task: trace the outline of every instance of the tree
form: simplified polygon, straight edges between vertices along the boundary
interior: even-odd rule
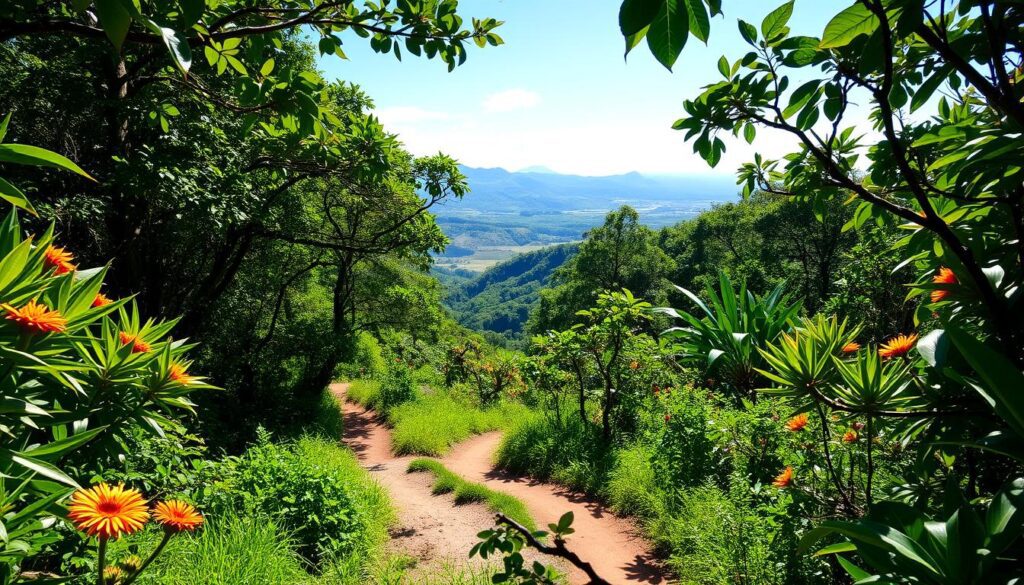
[[[656,235],[651,229],[639,223],[639,214],[628,205],[607,214],[604,224],[587,232],[577,254],[555,271],[552,277],[553,288],[542,292],[540,305],[532,315],[529,329],[535,333],[568,328],[575,320],[576,311],[591,307],[601,292],[627,288],[639,297],[657,303],[663,300],[668,284],[665,278],[675,263],[657,246]]]

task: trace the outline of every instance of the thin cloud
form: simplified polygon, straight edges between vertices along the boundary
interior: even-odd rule
[[[484,111],[491,113],[512,111],[522,109],[527,109],[538,105],[541,101],[540,95],[535,92],[523,89],[517,88],[494,93],[486,97],[483,103],[483,107]]]
[[[440,111],[429,110],[415,106],[396,106],[392,107],[386,107],[377,109],[373,112],[380,120],[384,125],[421,122],[425,121],[446,120],[451,117],[449,113]]]

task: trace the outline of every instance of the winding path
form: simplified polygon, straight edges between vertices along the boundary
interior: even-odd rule
[[[454,505],[451,499],[431,495],[430,489],[433,479],[429,474],[408,474],[405,469],[414,457],[396,457],[392,455],[389,429],[379,420],[375,413],[345,399],[348,383],[335,383],[330,389],[344,407],[344,442],[354,451],[363,465],[389,492],[399,515],[399,527],[392,531],[393,545],[397,550],[415,557],[422,567],[466,558],[467,550],[478,541],[476,533],[493,526],[493,516],[483,505]],[[510,476],[494,468],[493,455],[500,441],[500,433],[493,432],[474,437],[456,446],[443,461],[448,468],[468,480],[482,483],[521,499],[541,527],[556,520],[567,511],[573,511],[575,533],[567,539],[567,545],[582,558],[591,563],[599,574],[612,583],[637,583],[660,584],[666,581],[649,548],[630,521],[616,516],[596,501],[558,486]],[[583,584],[589,580],[573,567],[569,574],[570,584]]]

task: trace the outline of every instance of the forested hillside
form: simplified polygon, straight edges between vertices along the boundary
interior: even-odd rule
[[[552,273],[577,251],[577,244],[565,244],[518,255],[509,260],[499,263],[473,278],[450,286],[445,303],[462,325],[478,331],[499,334],[497,339],[524,345],[523,335],[526,322],[539,301],[540,291],[547,287]]]

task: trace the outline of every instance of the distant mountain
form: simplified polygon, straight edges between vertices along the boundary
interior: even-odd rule
[[[461,281],[445,269],[443,276],[447,278],[450,292],[446,304],[462,324],[472,329],[497,333],[510,340],[520,339],[530,313],[539,300],[539,291],[547,286],[552,272],[578,251],[577,243],[548,247],[515,256],[488,269],[472,279]]]
[[[712,176],[648,176],[636,172],[606,176],[584,176],[557,174],[545,168],[532,167],[518,173],[499,168],[460,167],[472,191],[461,200],[447,202],[432,209],[440,225],[451,241],[448,250],[438,258],[438,263],[448,268],[480,271],[516,254],[543,246],[580,241],[585,231],[601,223],[608,212],[628,204],[637,209],[643,222],[653,228],[671,225],[693,217],[717,203],[737,200],[737,190],[732,178]]]
[[[713,202],[735,199],[738,192],[732,177],[698,176],[648,176],[633,172],[619,175],[599,176],[559,175],[543,168],[532,168],[518,172],[512,172],[499,168],[484,168],[462,167],[472,192],[461,201],[444,207],[465,211],[546,213],[573,211],[608,211],[627,203],[640,207],[669,207],[683,210],[698,207],[705,208]]]
[[[553,170],[545,166],[539,165],[533,165],[535,166],[526,167],[516,172],[521,173],[530,173],[553,174],[558,174]]]

